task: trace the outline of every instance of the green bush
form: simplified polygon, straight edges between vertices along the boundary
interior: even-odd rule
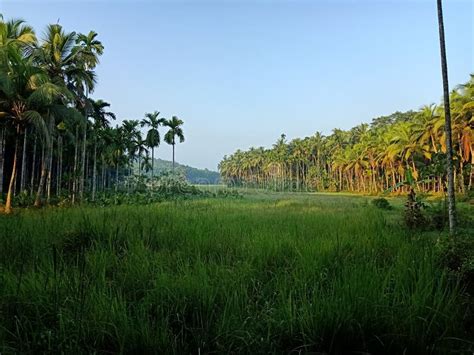
[[[372,199],[372,204],[376,207],[382,209],[388,210],[392,208],[392,207],[388,201],[384,198],[377,198],[373,200]]]
[[[464,235],[462,234],[452,238],[443,238],[438,242],[439,252],[439,257],[441,264],[451,272],[461,279],[463,283],[469,290],[474,291],[474,238],[470,235]]]

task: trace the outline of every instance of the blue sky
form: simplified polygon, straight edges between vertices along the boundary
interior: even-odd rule
[[[432,102],[439,102],[442,90],[435,0],[389,0],[235,1],[118,1],[106,0],[96,1],[0,0],[0,10],[6,18],[20,17],[28,21],[41,35],[46,24],[59,22],[69,31],[87,32],[92,29],[99,33],[106,50],[98,69],[99,81],[94,97],[107,100],[120,119],[141,119],[146,111],[160,110],[165,116],[177,115],[185,121],[186,142],[177,146],[177,161],[191,165],[214,169],[225,154],[252,146],[270,146],[282,132],[291,138],[308,136],[319,130],[328,135],[333,128],[347,129],[362,122],[369,122],[374,117],[400,110],[415,109]],[[444,6],[450,87],[467,80],[468,74],[474,72],[474,9],[472,0],[444,0]],[[170,159],[171,150],[164,143],[158,150],[158,157]]]

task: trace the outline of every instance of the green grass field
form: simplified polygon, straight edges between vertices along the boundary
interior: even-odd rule
[[[388,353],[446,353],[450,350],[468,351],[472,341],[463,322],[465,303],[460,284],[438,267],[436,241],[446,234],[408,232],[402,226],[400,206],[388,212],[372,207],[367,198],[325,194],[261,194],[240,199],[214,199],[170,202],[145,206],[89,207],[22,211],[14,216],[0,216],[0,353],[45,352],[225,353],[352,352]]]

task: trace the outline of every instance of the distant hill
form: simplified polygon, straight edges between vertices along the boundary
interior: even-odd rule
[[[192,184],[218,184],[220,181],[220,175],[218,172],[206,169],[201,169],[177,163],[175,165],[175,169],[183,172],[187,180]],[[158,174],[162,172],[172,170],[172,162],[167,160],[155,159],[154,166],[155,174]]]

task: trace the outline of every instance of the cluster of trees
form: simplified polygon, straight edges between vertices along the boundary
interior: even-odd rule
[[[73,203],[85,198],[86,194],[93,199],[99,190],[117,189],[124,177],[152,169],[155,148],[160,144],[159,125],[169,127],[163,139],[173,146],[173,162],[175,144],[184,141],[182,127],[183,121],[174,116],[170,119],[160,118],[158,112],[146,114],[144,120],[126,120],[120,125],[110,127],[111,121],[116,118],[105,101],[91,98],[96,82],[95,69],[103,52],[104,48],[94,31],[84,34],[66,31],[58,24],[48,25],[42,40],[38,39],[33,28],[21,20],[5,20],[0,16],[0,202],[6,194],[4,212],[11,212],[14,195],[31,196],[36,207],[56,196],[67,196]],[[140,128],[147,127],[148,131],[143,139]]]
[[[155,167],[153,171],[155,175],[163,175],[169,172],[174,170],[176,175],[184,176],[187,182],[191,184],[207,185],[212,184],[219,184],[220,180],[220,175],[217,171],[213,171],[206,168],[202,169],[182,164],[176,163],[174,169],[172,161],[165,160],[161,159],[155,159]],[[147,174],[151,176],[151,171]]]
[[[421,190],[437,192],[444,190],[446,177],[446,145],[444,107],[432,104],[417,111],[397,112],[391,115],[375,118],[371,124],[361,124],[349,130],[334,129],[331,135],[325,136],[318,132],[312,136],[287,142],[283,134],[271,149],[251,148],[247,151],[239,150],[229,156],[224,157],[219,166],[222,178],[229,184],[294,191],[307,190],[324,190],[375,193],[391,189],[400,190],[408,172]],[[474,177],[474,74],[469,81],[450,93],[453,146],[453,160],[456,188],[459,193],[472,188]]]

